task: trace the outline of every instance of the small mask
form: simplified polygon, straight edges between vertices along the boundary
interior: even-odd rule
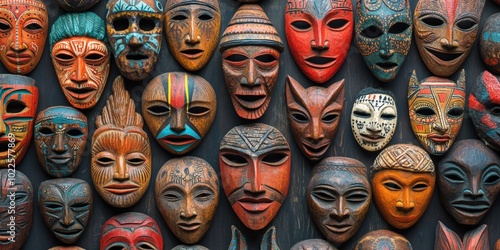
[[[66,98],[73,107],[81,109],[88,109],[94,107],[98,101],[105,87],[107,81],[110,68],[110,55],[107,44],[105,24],[101,18],[92,12],[77,12],[60,16],[53,25],[49,38],[51,49],[52,62],[54,66],[60,85]]]
[[[97,128],[92,137],[91,162],[91,173],[93,182],[97,191],[104,200],[112,206],[122,208],[129,207],[138,202],[145,192],[149,184],[151,173],[151,149],[147,134],[143,129],[143,121],[141,115],[135,112],[135,105],[129,94],[124,87],[123,78],[120,76],[115,79],[113,86],[113,94],[109,97],[101,115],[97,116],[96,121]]]
[[[367,151],[376,151],[380,150],[386,146],[392,138],[395,132],[397,124],[397,109],[394,95],[390,90],[375,89],[370,87],[362,90],[358,95],[354,103],[351,115],[351,126],[354,137],[360,146]]]
[[[490,246],[488,234],[488,229],[486,224],[484,224],[475,229],[466,232],[463,240],[453,231],[447,227],[440,221],[438,221],[438,225],[436,229],[436,236],[435,245],[434,249],[439,250],[445,250],[468,249],[490,249]],[[496,247],[492,249],[499,250]]]
[[[142,113],[151,132],[161,146],[169,152],[176,155],[184,154],[196,148],[201,142],[210,128],[214,120],[216,112],[216,97],[215,92],[210,84],[206,80],[199,76],[178,72],[172,72],[163,74],[156,77],[149,83],[143,93],[142,100]]]
[[[136,212],[129,212],[127,213],[123,213],[112,217],[107,221],[104,224],[102,228],[100,243],[100,249],[140,249],[163,250],[163,240],[160,228],[156,221],[152,218],[144,214]]]
[[[289,189],[291,157],[290,149],[285,137],[275,127],[260,123],[256,123],[233,127],[223,138],[220,145],[219,160],[222,184],[226,195],[235,213],[245,226],[253,230],[258,230],[263,228],[274,218],[287,195]]]
[[[341,67],[347,57],[352,37],[354,22],[351,0],[337,1],[339,0],[317,0],[313,1],[293,0],[288,0],[286,7],[285,18],[285,33],[290,51],[294,59],[298,66],[305,75],[314,82],[322,84],[329,80]]]
[[[438,168],[439,179],[438,183],[441,200],[444,206],[454,219],[461,224],[472,225],[478,224],[488,211],[493,204],[500,190],[500,159],[493,150],[484,145],[481,141],[472,139],[461,140],[455,144],[450,151],[441,161]]]
[[[288,75],[286,82],[286,95],[288,118],[295,140],[303,154],[311,160],[318,160],[322,158],[327,151],[337,132],[344,101],[344,80],[335,83],[326,88],[315,86],[305,89],[294,79]]]
[[[480,35],[479,44],[480,54],[482,59],[486,66],[492,73],[496,74],[500,74],[500,13],[495,13],[488,18],[485,23],[481,31]]]
[[[171,249],[172,250],[209,250],[209,249],[203,246],[199,245],[177,245],[177,246]]]
[[[278,77],[280,53],[283,51],[283,44],[271,22],[260,6],[255,4],[243,4],[236,12],[222,36],[220,44],[220,50],[222,53],[222,67],[226,84],[230,94],[232,103],[239,117],[252,120],[260,118],[264,113],[269,105],[274,87]]]
[[[374,195],[373,199],[378,210],[387,222],[394,227],[400,229],[405,229],[414,225],[424,213],[431,199],[435,183],[434,165],[431,159],[424,149],[410,144],[397,144],[388,147],[379,154],[372,166],[372,190]]]
[[[147,77],[153,69],[157,61],[161,46],[162,40],[163,18],[163,8],[161,3],[157,0],[110,0],[106,6],[107,10],[106,19],[106,25],[108,37],[117,66],[122,75],[128,79],[134,81],[140,81]]]
[[[378,230],[372,231],[366,234],[361,238],[358,241],[352,250],[385,250],[389,249],[406,250],[411,250],[413,249],[409,241],[403,236],[394,232],[387,230]]]
[[[357,231],[361,225],[368,211],[371,200],[371,188],[367,177],[368,175],[366,166],[359,161],[351,158],[341,157],[328,157],[316,165],[313,170],[311,179],[307,187],[306,194],[309,211],[312,216],[315,223],[327,240],[337,245],[340,245],[352,237]]]
[[[447,77],[453,74],[461,65],[465,60],[471,50],[476,39],[477,34],[482,11],[486,0],[419,0],[415,9],[413,18],[415,37],[415,41],[423,61],[429,70],[434,74],[441,77]]]
[[[190,71],[196,71],[202,69],[209,61],[217,46],[220,31],[221,17],[218,0],[170,0],[166,2],[165,11],[165,33],[169,49],[173,57],[186,69]]]
[[[48,32],[48,25],[49,23],[47,10],[45,4],[39,0],[11,0],[7,1],[1,1],[0,6],[0,60],[7,70],[12,73],[25,75],[29,73],[36,67],[42,56]]]
[[[88,130],[87,119],[84,114],[73,108],[61,106],[54,106],[46,109],[40,112],[37,117],[35,123],[35,147],[37,154],[38,160],[45,172],[54,177],[65,177],[71,175],[78,167],[82,159],[86,144],[88,135]]]
[[[40,184],[38,195],[39,205],[43,220],[54,236],[62,242],[66,244],[73,244],[79,239],[85,229],[91,214],[93,203],[92,191],[90,185],[83,180],[71,178],[60,178],[45,181]]]
[[[357,3],[355,32],[356,36],[356,43],[369,69],[377,79],[383,82],[388,82],[393,80],[399,71],[410,49],[412,32],[412,19],[410,16],[410,6],[408,0],[384,0],[368,1],[364,0]]]
[[[219,196],[219,184],[216,172],[212,168],[209,163],[202,159],[197,157],[187,156],[188,157],[174,158],[166,162],[159,171],[156,179],[155,190],[156,203],[158,208],[171,232],[184,243],[189,244],[193,244],[199,241],[209,228],[217,207]]]
[[[84,11],[89,9],[93,6],[99,2],[99,0],[54,0],[54,2],[62,8],[67,11]]]
[[[434,155],[441,155],[445,154],[454,141],[460,130],[463,119],[465,104],[465,72],[463,69],[456,84],[452,81],[447,79],[433,76],[427,78],[419,82],[414,70],[409,83],[408,92],[408,101],[410,124],[415,135],[425,150]]]
[[[316,250],[314,249],[323,250],[337,250],[337,249],[334,245],[329,242],[325,240],[319,239],[307,239],[309,240],[304,240],[297,243],[289,250]]]

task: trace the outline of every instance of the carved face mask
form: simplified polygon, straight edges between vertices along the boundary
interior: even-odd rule
[[[387,230],[382,229],[378,230],[372,231],[364,235],[359,240],[354,247],[353,250],[384,250],[388,249],[407,250],[411,250],[413,249],[409,241],[403,236],[397,233]]]
[[[308,78],[317,83],[324,83],[330,79],[341,67],[347,56],[352,37],[354,23],[351,0],[340,1],[338,0],[318,0],[314,1],[288,0],[285,16],[285,32],[290,51],[295,61],[301,70]]]
[[[445,154],[454,141],[461,127],[463,119],[465,104],[465,72],[463,69],[456,84],[452,81],[447,79],[432,76],[425,79],[420,83],[414,71],[409,83],[408,94],[408,102],[410,122],[413,132],[426,151],[434,155],[441,155]]]
[[[182,0],[171,0],[166,2],[165,11],[165,32],[169,49],[173,57],[185,68],[190,71],[196,71],[202,69],[209,61],[217,46],[220,29],[221,18],[218,0],[192,0],[188,1]]]
[[[288,76],[286,83],[286,95],[288,118],[295,140],[304,155],[312,160],[319,160],[327,151],[337,132],[344,101],[344,80],[337,82],[326,88],[314,86],[305,89],[292,77]]]
[[[47,36],[49,23],[47,11],[45,4],[39,0],[12,0],[0,2],[0,60],[7,70],[12,73],[25,75],[31,72],[37,65],[43,53]]]
[[[156,221],[152,218],[144,214],[136,212],[127,212],[129,213],[124,213],[114,216],[104,223],[101,234],[100,245],[100,249],[110,250],[111,249],[140,249],[163,250],[163,240],[160,228]]]
[[[481,15],[485,2],[484,0],[419,0],[415,9],[413,20],[415,31],[415,41],[423,61],[429,70],[435,75],[443,77],[447,77],[453,74],[461,65],[464,62],[472,48],[477,35]]]
[[[245,226],[253,230],[258,230],[263,228],[274,218],[287,195],[290,181],[290,175],[291,153],[285,137],[274,127],[259,123],[237,126],[230,130],[223,138],[220,146],[219,159],[222,184],[226,195],[235,213]]]
[[[84,11],[89,9],[93,6],[99,2],[99,0],[54,0],[55,3],[65,10],[69,12],[70,11]]]
[[[217,207],[219,196],[219,185],[217,175],[209,163],[200,158],[188,156],[186,157],[172,159],[166,162],[160,170],[156,178],[155,191],[156,204],[169,228],[178,239],[187,244],[193,244],[199,241],[209,228]]]
[[[407,55],[411,45],[412,27],[412,19],[410,16],[410,6],[408,0],[397,0],[395,1],[381,0],[375,1],[358,1],[357,6],[356,25],[355,29],[356,39],[356,43],[364,59],[370,70],[378,80],[385,82],[393,80],[396,76]]]
[[[481,141],[472,139],[458,141],[441,161],[438,169],[439,179],[438,183],[441,201],[446,209],[452,216],[455,220],[461,224],[473,225],[478,224],[488,211],[493,204],[500,190],[500,159],[493,150],[484,145]]]
[[[309,240],[304,240],[297,243],[289,250],[307,250],[312,249],[312,250],[316,249],[327,250],[337,250],[337,248],[331,243],[325,240],[319,239],[307,239]]]
[[[364,149],[370,151],[377,151],[382,149],[392,138],[396,129],[397,121],[397,108],[393,93],[388,90],[369,88],[364,88],[358,95],[354,103],[351,115],[351,126],[354,137],[360,146]]]
[[[118,68],[123,76],[132,81],[140,81],[147,77],[153,69],[156,63],[161,46],[162,39],[163,17],[163,8],[161,3],[157,0],[110,0],[106,6],[107,10],[106,19],[107,34],[112,47],[112,51]]]
[[[480,54],[482,59],[489,71],[495,74],[500,74],[500,39],[497,37],[500,37],[500,13],[496,13],[488,17],[481,31],[480,36],[479,44]]]
[[[38,195],[40,211],[44,221],[54,236],[65,244],[72,244],[76,242],[82,234],[90,217],[93,204],[92,190],[89,184],[83,180],[71,178],[61,178],[44,181],[40,185]]]
[[[370,184],[367,178],[367,169],[364,164],[352,158],[338,157],[329,157],[317,164],[313,170],[311,179],[306,190],[306,194],[309,211],[321,232],[330,242],[339,245],[351,238],[357,231],[361,225],[368,211],[371,200],[371,191]]]
[[[215,92],[209,83],[201,77],[180,72],[174,72],[160,75],[154,78],[147,86],[143,93],[142,102],[142,113],[147,124],[153,135],[161,146],[169,152],[173,154],[180,155],[190,151],[199,145],[211,126],[214,120],[216,112],[216,99]]]

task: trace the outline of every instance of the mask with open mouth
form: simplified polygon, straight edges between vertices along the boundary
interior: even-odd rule
[[[481,31],[480,35],[479,44],[480,54],[488,70],[495,74],[500,74],[500,17],[500,13],[496,13],[488,17]]]

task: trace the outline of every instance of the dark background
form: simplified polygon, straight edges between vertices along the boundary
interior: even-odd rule
[[[271,19],[285,45],[285,50],[281,55],[279,76],[270,105],[266,113],[257,121],[272,125],[279,129],[288,140],[292,151],[292,163],[290,187],[289,193],[279,212],[266,228],[258,231],[249,230],[241,223],[233,211],[220,186],[220,198],[218,208],[210,228],[199,244],[212,249],[227,249],[231,236],[231,225],[238,227],[246,237],[250,249],[257,249],[265,230],[274,225],[277,230],[277,242],[281,249],[288,249],[299,241],[312,238],[323,238],[310,217],[306,204],[305,191],[314,162],[310,161],[302,155],[293,138],[287,121],[284,94],[285,77],[290,74],[305,87],[314,85],[301,72],[293,60],[286,42],[284,30],[284,18],[285,0],[263,0],[260,4]],[[392,82],[382,83],[376,80],[368,69],[355,45],[353,39],[347,59],[341,69],[324,86],[345,78],[346,82],[344,109],[339,130],[327,156],[342,156],[351,157],[359,160],[369,167],[379,152],[364,151],[355,141],[350,128],[350,114],[355,97],[359,91],[368,86],[389,88],[396,96],[398,112],[398,123],[396,132],[390,144],[405,143],[419,144],[412,131],[409,122],[407,100],[407,86],[411,73],[415,69],[420,80],[431,75],[422,62],[413,39],[411,49],[398,75]],[[168,229],[156,206],[154,199],[154,184],[157,172],[163,164],[174,156],[168,153],[160,147],[146,127],[151,143],[153,158],[153,170],[149,188],[138,204],[126,209],[115,208],[105,203],[94,189],[94,206],[90,220],[84,233],[75,245],[88,249],[98,249],[102,224],[113,215],[131,211],[146,213],[156,219],[162,229],[165,249],[170,249],[180,243]],[[339,248],[350,250],[361,236],[373,230],[382,229],[392,230],[406,236],[415,249],[432,249],[434,245],[436,226],[439,220],[462,237],[465,232],[476,227],[459,225],[444,209],[439,200],[438,191],[436,187],[429,207],[423,217],[412,227],[406,230],[398,230],[388,225],[372,204],[364,222],[357,234]],[[221,68],[221,55],[217,50],[208,65],[203,69],[195,73],[207,79],[216,90],[218,103],[216,119],[205,139],[199,147],[187,154],[205,159],[219,172],[217,155],[221,138],[234,126],[251,122],[237,117],[225,86]],[[33,225],[23,249],[45,249],[61,244],[50,232],[42,220],[36,195],[40,183],[50,178],[42,169],[37,160],[32,142],[30,148],[22,162],[17,162],[17,170],[23,172],[31,179],[35,192]],[[38,66],[28,75],[36,80],[40,95],[38,111],[57,105],[69,105],[58,83],[50,58],[49,43],[47,42],[43,56]],[[95,128],[95,117],[100,114],[111,91],[112,82],[119,73],[113,59],[107,86],[99,102],[93,109],[84,111],[89,120],[90,128],[86,151],[81,166],[71,177],[84,179],[93,186],[90,173],[90,158],[91,138]],[[126,86],[136,104],[136,110],[140,112],[140,107],[142,92],[149,81],[157,75],[173,71],[185,71],[173,58],[169,52],[164,37],[160,57],[155,69],[149,77],[141,82],[126,82]],[[486,69],[479,56],[478,42],[477,40],[468,58],[462,66],[466,71],[467,89],[471,87],[479,73]],[[481,222],[488,225],[491,246],[500,236],[500,216],[495,216],[500,207],[497,201]],[[233,0],[219,0],[222,13],[221,34],[225,29],[240,3]],[[457,139],[477,138],[469,115],[465,112],[465,119]],[[44,0],[49,10],[50,25],[65,12],[50,0]],[[486,0],[480,28],[491,14],[500,11],[500,7],[496,5],[490,0]],[[106,1],[102,0],[90,10],[104,19]],[[410,0],[412,13],[418,1]],[[458,72],[449,78],[456,82],[458,76]],[[0,64],[0,73],[8,73],[4,67]],[[433,157],[434,163],[438,163],[441,157]],[[354,7],[357,1],[353,1]]]

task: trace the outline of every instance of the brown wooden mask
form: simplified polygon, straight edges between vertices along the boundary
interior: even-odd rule
[[[472,230],[465,233],[463,241],[457,234],[447,227],[440,221],[438,221],[438,226],[436,227],[436,231],[435,250],[458,250],[456,249],[473,250],[475,249],[480,250],[490,250],[489,241],[488,230],[487,225],[484,224],[477,228]]]
[[[161,146],[169,152],[176,155],[184,154],[192,150],[198,146],[208,132],[214,120],[216,112],[216,97],[215,92],[210,84],[202,77],[181,72],[172,72],[170,73],[165,73],[156,77],[151,81],[143,92],[142,101],[142,113],[147,124],[154,137]]]
[[[208,162],[198,157],[186,156],[187,157],[175,158],[167,161],[158,172],[155,185],[155,192],[156,204],[166,223],[169,228],[178,239],[187,244],[194,244],[200,240],[209,228],[217,207],[219,196],[219,182],[216,173]]]
[[[307,187],[306,194],[309,211],[315,223],[322,233],[328,240],[336,245],[340,245],[352,237],[357,231],[361,225],[368,211],[371,200],[371,189],[366,166],[359,161],[351,158],[341,157],[328,157],[317,164],[312,171],[312,176]]]
[[[409,241],[403,236],[397,233],[387,230],[378,230],[372,231],[366,234],[360,238],[352,250],[385,250],[389,249],[400,250],[413,250],[413,249]]]
[[[331,243],[327,241],[320,239],[307,239],[309,240],[304,240],[297,243],[289,250],[316,250],[314,249],[323,250],[337,250],[337,248]]]
[[[165,33],[169,49],[173,57],[186,69],[190,71],[196,71],[202,69],[209,61],[217,46],[220,31],[221,17],[218,0],[168,0],[165,7]]]
[[[149,184],[151,173],[151,150],[149,140],[147,135],[143,129],[143,121],[141,115],[135,112],[135,105],[129,94],[125,89],[122,76],[118,76],[113,83],[113,95],[110,96],[102,112],[96,119],[96,124],[97,128],[92,138],[91,163],[91,172],[93,183],[100,196],[109,204],[115,207],[129,207],[138,202],[145,192]]]
[[[223,138],[220,145],[219,157],[222,185],[232,207],[238,217],[244,225],[253,230],[258,230],[263,228],[274,218],[286,197],[289,189],[291,156],[290,149],[285,137],[275,127],[260,123],[256,123],[233,127]]]
[[[480,54],[482,59],[489,71],[495,74],[500,74],[500,13],[495,13],[490,16],[486,21],[481,31],[480,35],[479,44]]]
[[[410,124],[415,135],[425,150],[434,155],[441,155],[445,154],[454,141],[460,129],[462,124],[465,106],[465,72],[463,69],[456,84],[452,81],[447,79],[433,76],[427,78],[419,82],[414,70],[409,83],[408,92],[408,101]]]
[[[472,48],[477,35],[481,14],[486,0],[419,0],[415,9],[413,18],[415,39],[420,55],[427,68],[434,74],[441,77],[447,77],[453,74],[461,65],[464,62]]]
[[[371,168],[372,179],[371,181],[374,201],[378,210],[387,222],[394,227],[400,229],[405,229],[414,225],[424,213],[431,199],[435,184],[434,164],[426,151],[419,147],[409,144],[397,144],[385,148],[376,158]]]
[[[326,88],[314,86],[305,89],[294,79],[288,75],[286,82],[286,100],[287,104],[288,118],[295,140],[303,154],[311,160],[319,160],[325,155],[337,132],[344,101],[344,80],[335,83]]]

